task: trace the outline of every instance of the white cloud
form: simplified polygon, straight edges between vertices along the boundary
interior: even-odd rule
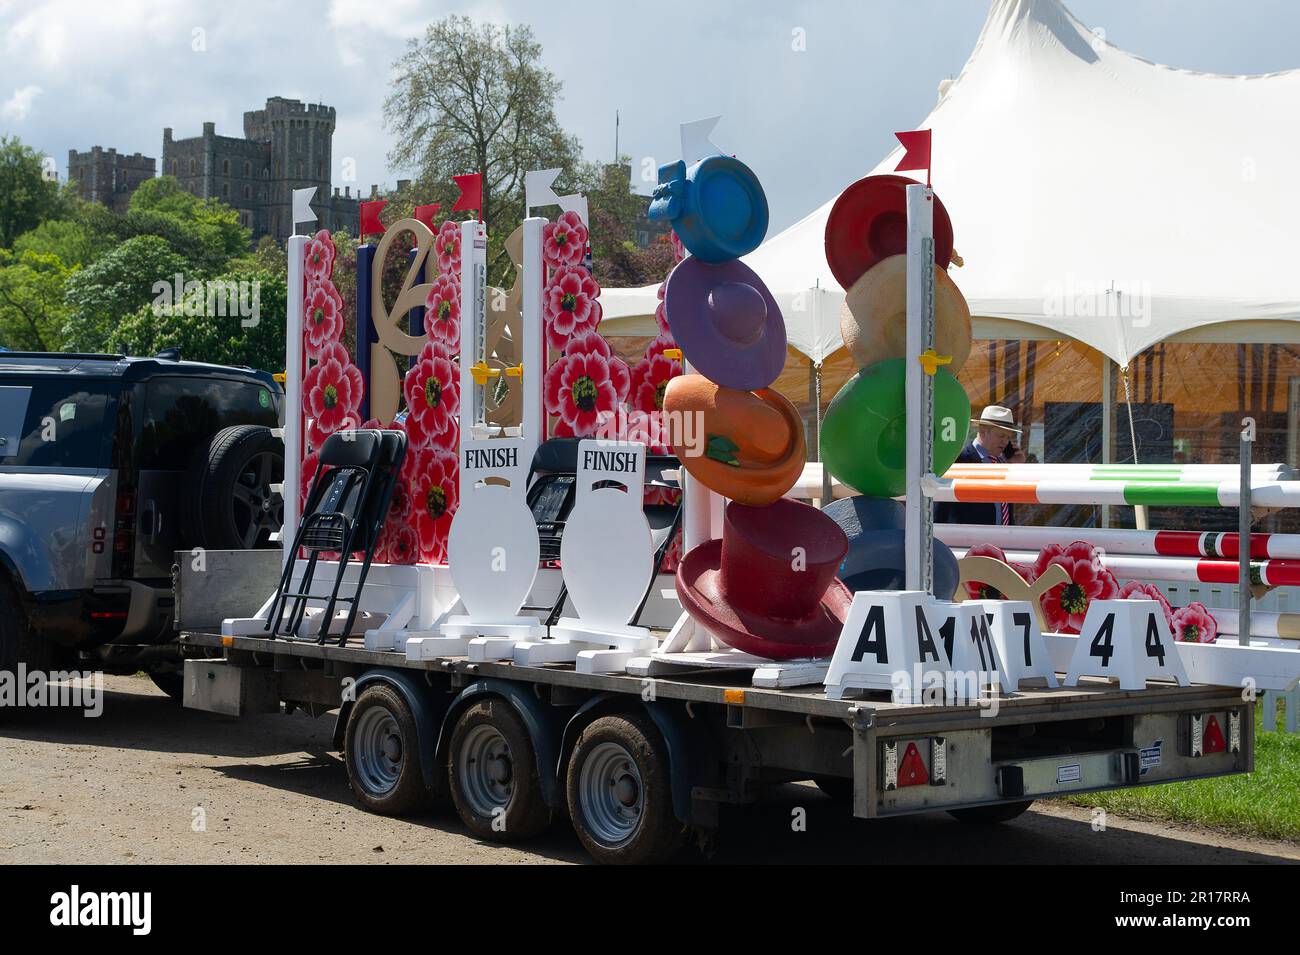
[[[15,90],[12,96],[0,106],[0,117],[12,121],[22,121],[31,113],[35,99],[44,91],[41,87],[36,85],[28,85]]]

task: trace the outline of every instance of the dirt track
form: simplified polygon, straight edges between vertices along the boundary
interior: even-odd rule
[[[329,750],[333,718],[259,716],[240,720],[176,709],[145,678],[109,677],[103,716],[91,720],[74,713],[21,711],[0,726],[0,862],[49,863],[317,863],[537,863],[586,861],[586,855],[563,823],[525,849],[483,843],[470,836],[449,808],[402,821],[367,814],[353,804],[339,756]],[[1087,811],[1053,805],[995,829],[963,826],[942,815],[868,823],[854,819],[811,787],[791,785],[775,789],[761,806],[730,809],[711,858],[714,862],[999,863],[1271,863],[1300,861],[1300,845],[1240,839],[1202,831],[1109,818],[1106,832],[1093,832]],[[807,832],[792,832],[790,819],[797,806],[807,810]],[[192,824],[201,809],[207,830],[195,831]],[[702,861],[700,853],[686,851],[681,861]]]

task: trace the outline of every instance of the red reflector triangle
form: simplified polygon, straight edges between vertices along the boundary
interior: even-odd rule
[[[1209,715],[1203,735],[1203,753],[1223,752],[1226,748],[1225,739],[1216,715]]]
[[[928,784],[929,780],[928,773],[915,742],[909,742],[899,768],[898,777],[898,783],[899,787]]]

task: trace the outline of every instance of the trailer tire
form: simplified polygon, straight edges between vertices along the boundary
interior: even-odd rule
[[[1010,821],[1022,815],[1032,805],[1033,800],[1014,802],[952,810],[947,810],[951,816],[961,822],[971,824],[995,824]]]
[[[522,841],[538,834],[551,822],[551,811],[545,801],[534,747],[527,729],[510,703],[498,697],[488,697],[471,704],[455,723],[450,740],[448,763],[449,788],[453,803],[462,821],[477,837],[497,841]]]
[[[662,737],[652,721],[642,713],[602,716],[585,727],[575,744],[567,766],[566,795],[573,827],[587,852],[599,862],[609,864],[644,864],[664,861],[680,850],[687,832],[673,811],[670,763]]]
[[[403,815],[424,807],[429,795],[423,779],[417,723],[401,694],[388,685],[378,683],[365,688],[350,709],[344,737],[344,756],[350,786],[358,803],[368,811],[383,815]]]

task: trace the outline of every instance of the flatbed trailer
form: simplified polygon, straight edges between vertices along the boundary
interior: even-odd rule
[[[1013,818],[1039,798],[1248,772],[1253,769],[1253,702],[1231,687],[1169,685],[1128,692],[1101,680],[1055,689],[1024,689],[998,699],[996,707],[897,704],[884,693],[835,701],[820,687],[768,689],[753,687],[749,669],[683,669],[653,677],[580,673],[570,664],[527,666],[454,657],[409,661],[402,652],[366,650],[356,638],[346,644],[222,635],[217,627],[182,630],[186,706],[230,715],[301,710],[316,716],[337,711],[334,743],[343,753],[352,790],[364,808],[389,815],[413,811],[448,793],[465,823],[484,839],[525,840],[556,815],[568,815],[586,849],[601,862],[641,862],[661,859],[677,850],[688,833],[716,829],[720,804],[754,802],[765,784],[811,779],[863,819],[946,810],[966,822],[996,822]]]

